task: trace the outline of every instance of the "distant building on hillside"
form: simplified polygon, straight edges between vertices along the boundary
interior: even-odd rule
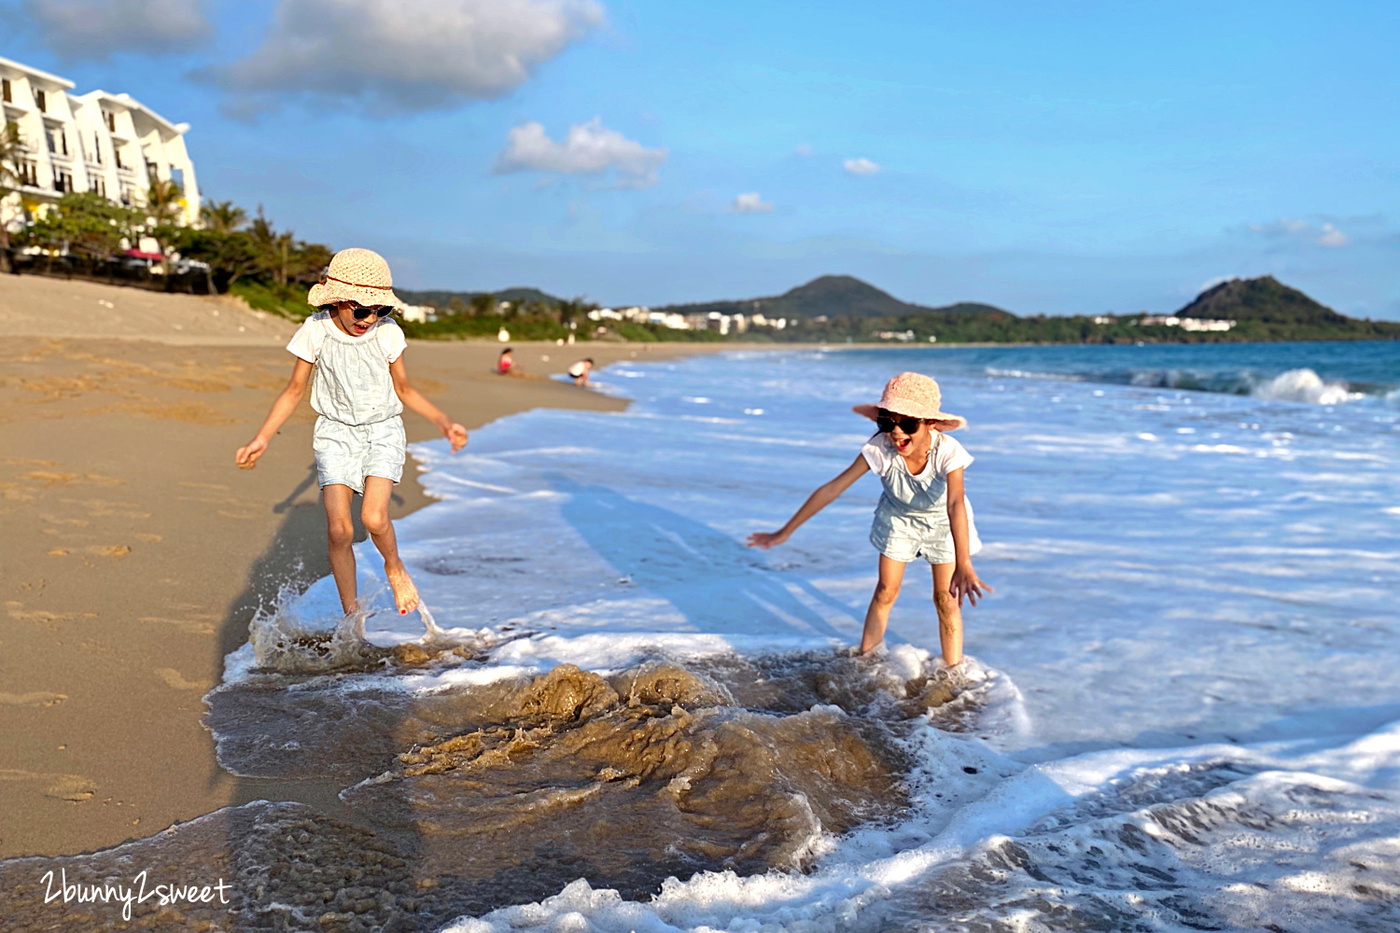
[[[189,124],[173,124],[128,95],[97,90],[81,95],[73,94],[74,82],[0,57],[0,96],[4,125],[16,126],[24,147],[17,162],[19,190],[0,204],[0,223],[11,225],[22,216],[22,211],[39,212],[68,192],[90,191],[130,206],[142,206],[151,183],[158,180],[175,182],[184,191],[182,222],[195,225],[200,215],[200,196],[195,171],[184,141]]]
[[[1137,323],[1143,326],[1159,326],[1178,327],[1186,331],[1207,332],[1224,332],[1233,329],[1237,322],[1233,320],[1200,319],[1185,317],[1154,315],[1144,315]]]

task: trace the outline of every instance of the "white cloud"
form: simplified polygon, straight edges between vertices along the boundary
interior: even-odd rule
[[[1321,234],[1317,240],[1318,245],[1326,247],[1342,247],[1348,245],[1349,241],[1348,237],[1331,223],[1323,223]]]
[[[263,107],[275,106],[280,95],[305,93],[346,101],[363,101],[378,113],[446,107],[470,98],[491,98],[503,95],[529,79],[534,69],[604,22],[603,7],[593,0],[437,0],[412,4],[403,0],[280,0],[264,44],[248,56],[226,67],[206,69],[200,75],[243,97],[243,108],[250,97]]]
[[[156,54],[184,51],[201,44],[211,33],[204,0],[24,0],[24,17],[38,32],[42,41],[60,55],[69,58],[106,58],[116,52],[137,52]]]
[[[599,174],[615,169],[622,177],[622,183],[629,187],[646,187],[655,183],[657,170],[667,157],[666,149],[648,149],[618,132],[603,127],[599,117],[588,122],[571,126],[563,143],[550,139],[542,124],[533,121],[509,130],[505,149],[498,156],[494,171],[498,173],[537,171],[571,174]]]
[[[743,193],[736,196],[731,208],[736,213],[764,213],[771,212],[773,208],[773,203],[762,201],[758,192]]]
[[[809,143],[803,142],[796,146],[794,151],[797,156],[802,157],[809,157],[813,152],[813,146]]]
[[[1335,248],[1347,246],[1350,242],[1349,237],[1331,222],[1324,222],[1320,226],[1298,219],[1283,218],[1269,223],[1249,225],[1251,231],[1271,239],[1282,240],[1298,240],[1319,246]]]
[[[843,166],[846,171],[852,174],[859,175],[871,175],[879,172],[881,168],[878,164],[864,157],[849,159],[844,161]]]

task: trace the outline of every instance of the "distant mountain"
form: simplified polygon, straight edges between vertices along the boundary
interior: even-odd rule
[[[778,296],[668,306],[660,310],[685,314],[717,312],[725,314],[743,313],[747,315],[761,313],[768,317],[801,317],[811,319],[819,317],[900,318],[913,314],[936,313],[996,312],[1009,313],[989,305],[973,303],[961,303],[935,308],[906,303],[855,277],[843,275],[831,275],[820,277]]]
[[[1316,301],[1300,291],[1284,285],[1271,276],[1249,279],[1233,279],[1215,286],[1203,292],[1194,300],[1175,313],[1179,317],[1249,321],[1271,324],[1344,325],[1354,323],[1351,319]]]
[[[469,305],[472,298],[490,294],[498,301],[508,301],[515,304],[542,302],[552,307],[558,307],[564,300],[532,287],[513,287],[494,292],[431,290],[420,291],[401,289],[396,289],[396,294],[410,304],[447,308],[454,297]]]

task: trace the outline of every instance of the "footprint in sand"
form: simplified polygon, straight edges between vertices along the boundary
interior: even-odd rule
[[[115,560],[123,558],[131,553],[131,548],[126,545],[109,545],[105,546],[95,545],[84,549],[86,553],[91,554],[96,556],[107,557]]]
[[[212,685],[205,681],[187,681],[175,668],[159,668],[154,671],[156,676],[171,688],[179,690],[195,690],[208,691]]]
[[[86,802],[94,797],[98,787],[96,782],[84,776],[75,774],[31,772],[17,769],[0,769],[0,781],[43,781],[48,783],[43,793],[45,796],[77,803]]]
[[[0,692],[0,705],[21,706],[40,706],[51,707],[67,699],[67,695],[59,693],[43,691],[16,693]]]
[[[8,616],[16,621],[28,623],[51,624],[57,622],[71,621],[84,618],[97,618],[97,613],[56,613],[44,610],[23,610],[23,603],[16,601],[5,601],[5,605]]]
[[[140,621],[152,625],[173,625],[182,632],[187,632],[191,635],[213,635],[214,631],[213,616],[205,616],[211,620],[204,623],[198,619],[169,619],[159,615],[142,615]]]

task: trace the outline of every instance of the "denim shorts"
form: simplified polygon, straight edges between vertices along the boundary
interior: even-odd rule
[[[906,563],[922,558],[932,564],[952,563],[955,559],[955,548],[951,528],[947,522],[930,522],[915,517],[890,514],[878,509],[870,533],[870,542],[880,553],[894,560]]]
[[[322,416],[316,422],[313,438],[313,449],[316,462],[319,487],[340,483],[363,495],[365,478],[371,475],[386,478],[396,483],[400,481],[406,457],[406,440],[402,419],[397,416],[378,422],[362,425],[350,425]]]

